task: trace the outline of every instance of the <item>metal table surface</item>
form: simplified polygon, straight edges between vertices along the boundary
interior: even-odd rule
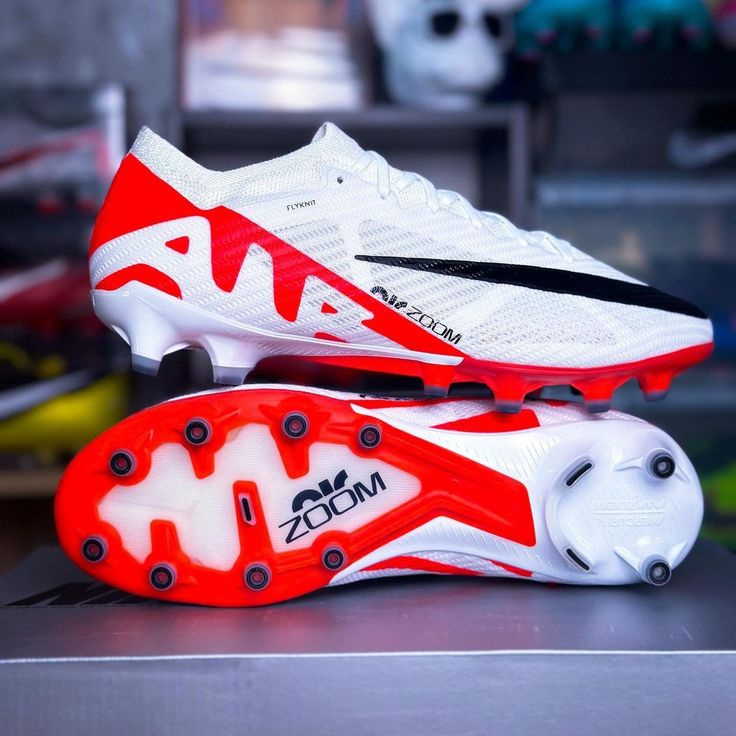
[[[531,584],[525,581],[427,576],[370,581],[326,590],[286,603],[256,609],[214,609],[152,602],[129,596],[91,581],[54,549],[39,550],[0,579],[0,720],[11,727],[6,733],[143,734],[238,733],[285,733],[420,734],[573,733],[736,734],[736,557],[714,543],[700,541],[667,587],[588,588]]]

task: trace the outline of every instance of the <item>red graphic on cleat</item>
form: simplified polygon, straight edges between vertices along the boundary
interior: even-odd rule
[[[257,605],[293,597],[326,585],[345,561],[359,559],[387,542],[441,515],[518,544],[533,547],[536,538],[529,496],[522,482],[377,421],[369,425],[343,400],[289,390],[261,389],[254,391],[226,391],[218,394],[216,404],[208,394],[172,401],[138,413],[106,432],[79,454],[64,474],[56,500],[56,520],[62,545],[75,562],[107,582],[135,593],[214,605]],[[378,459],[383,474],[393,467],[418,479],[418,493],[377,515],[371,513],[372,494],[397,492],[384,479],[372,490],[364,485],[365,522],[351,532],[327,523],[309,531],[307,547],[275,549],[272,536],[286,531],[267,526],[263,498],[270,490],[248,480],[248,467],[242,468],[243,478],[229,489],[241,552],[230,570],[219,570],[204,566],[185,552],[176,525],[165,516],[150,523],[151,552],[142,563],[130,554],[116,528],[100,516],[99,507],[108,494],[123,483],[132,492],[152,473],[152,458],[157,449],[175,444],[185,450],[191,461],[192,483],[216,478],[217,458],[231,438],[251,426],[267,426],[289,478],[303,478],[303,488],[318,482],[309,468],[310,448],[317,443],[349,448],[357,458]],[[127,444],[126,456],[135,457],[135,469],[125,479],[105,471],[105,458],[113,457],[124,440]],[[337,492],[361,486],[362,478],[341,476],[335,483],[325,482],[326,504],[334,493],[336,513],[342,514],[351,507],[337,502]],[[81,553],[83,541],[93,535],[108,540],[105,561],[90,563]],[[211,429],[207,443],[191,444],[182,431],[194,416]],[[308,431],[295,440],[281,430],[286,417],[287,425],[308,423]],[[367,448],[358,440],[367,427],[380,444]],[[172,573],[159,581],[160,566]]]
[[[287,321],[296,321],[307,277],[315,277],[373,314],[364,322],[364,326],[411,350],[450,355],[464,355],[460,351],[312,259],[251,220],[224,206],[200,209],[155,175],[133,155],[127,154],[111,186],[108,198],[116,201],[116,207],[103,207],[94,228],[89,252],[90,256],[102,245],[127,233],[164,222],[192,216],[206,217],[211,228],[212,277],[216,286],[225,292],[233,291],[250,246],[255,243],[269,253],[274,263],[274,301],[277,312]],[[158,289],[149,272],[126,269],[102,280],[96,289],[113,290],[131,281],[139,281]],[[169,283],[166,293],[173,293]]]
[[[94,288],[104,291],[113,291],[133,281],[147,285],[180,299],[182,295],[180,288],[174,280],[154,267],[141,264],[122,269],[102,279]]]
[[[166,242],[165,245],[169,248],[179,253],[184,254],[188,253],[189,247],[189,237],[185,236],[181,236],[183,237],[176,238]]]
[[[399,556],[372,565],[366,568],[369,571],[377,570],[398,569],[413,570],[419,572],[428,572],[438,574],[465,575],[481,575],[479,572],[458,566],[442,563],[427,559],[411,556]]]

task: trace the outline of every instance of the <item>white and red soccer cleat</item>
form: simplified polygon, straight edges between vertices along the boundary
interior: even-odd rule
[[[436,190],[425,178],[392,168],[377,153],[365,151],[332,124],[324,124],[310,145],[279,159],[222,173],[201,167],[148,129],[143,130],[121,165],[97,221],[89,251],[95,313],[130,343],[135,368],[155,374],[163,355],[186,346],[203,347],[211,356],[215,382],[239,384],[259,359],[279,354],[351,367],[419,376],[429,394],[445,396],[452,382],[481,382],[491,387],[500,411],[518,411],[526,395],[548,385],[571,384],[593,410],[604,411],[617,386],[636,378],[649,399],[664,397],[672,377],[712,351],[712,324],[697,307],[634,280],[546,233],[521,231],[500,215],[477,211],[457,193]]]
[[[695,541],[704,509],[697,475],[684,453],[666,434],[647,423],[616,412],[592,416],[579,406],[529,402],[516,416],[497,413],[485,400],[393,400],[275,385],[232,388],[175,399],[133,415],[106,432],[79,453],[62,478],[56,501],[57,530],[66,553],[89,574],[131,593],[184,602],[228,606],[258,605],[289,599],[326,586],[382,576],[427,573],[498,576],[580,584],[666,583]]]

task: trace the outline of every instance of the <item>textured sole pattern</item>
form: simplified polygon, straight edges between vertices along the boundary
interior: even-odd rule
[[[99,437],[78,455],[63,475],[56,501],[57,529],[66,554],[90,574],[132,593],[177,601],[226,606],[262,605],[299,596],[322,587],[372,577],[420,572],[503,576],[583,584],[664,583],[694,543],[702,515],[702,498],[694,470],[682,452],[665,434],[650,425],[615,414],[582,420],[567,408],[543,404],[511,418],[488,410],[487,401],[394,401],[281,386],[247,387],[179,398],[133,415]]]

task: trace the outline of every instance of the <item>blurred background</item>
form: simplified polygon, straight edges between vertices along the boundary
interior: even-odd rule
[[[94,218],[115,168],[141,125],[147,124],[207,167],[223,169],[260,161],[304,145],[322,122],[329,119],[400,168],[419,172],[440,187],[459,191],[480,208],[502,212],[523,227],[549,230],[615,266],[704,308],[715,321],[715,356],[677,380],[667,401],[646,405],[638,390],[619,390],[614,405],[658,423],[684,446],[700,473],[708,503],[703,533],[736,549],[736,173],[736,0],[185,0],[5,0],[0,7],[0,572],[38,545],[53,542],[53,492],[64,463],[85,443],[129,412],[170,396],[210,384],[207,365],[195,352],[167,356],[159,379],[130,374],[127,346],[97,322],[91,311],[85,253]],[[360,390],[409,391],[417,387],[375,375],[354,376]],[[346,375],[307,373],[300,380],[341,386]],[[280,366],[265,364],[255,378],[278,378]]]

